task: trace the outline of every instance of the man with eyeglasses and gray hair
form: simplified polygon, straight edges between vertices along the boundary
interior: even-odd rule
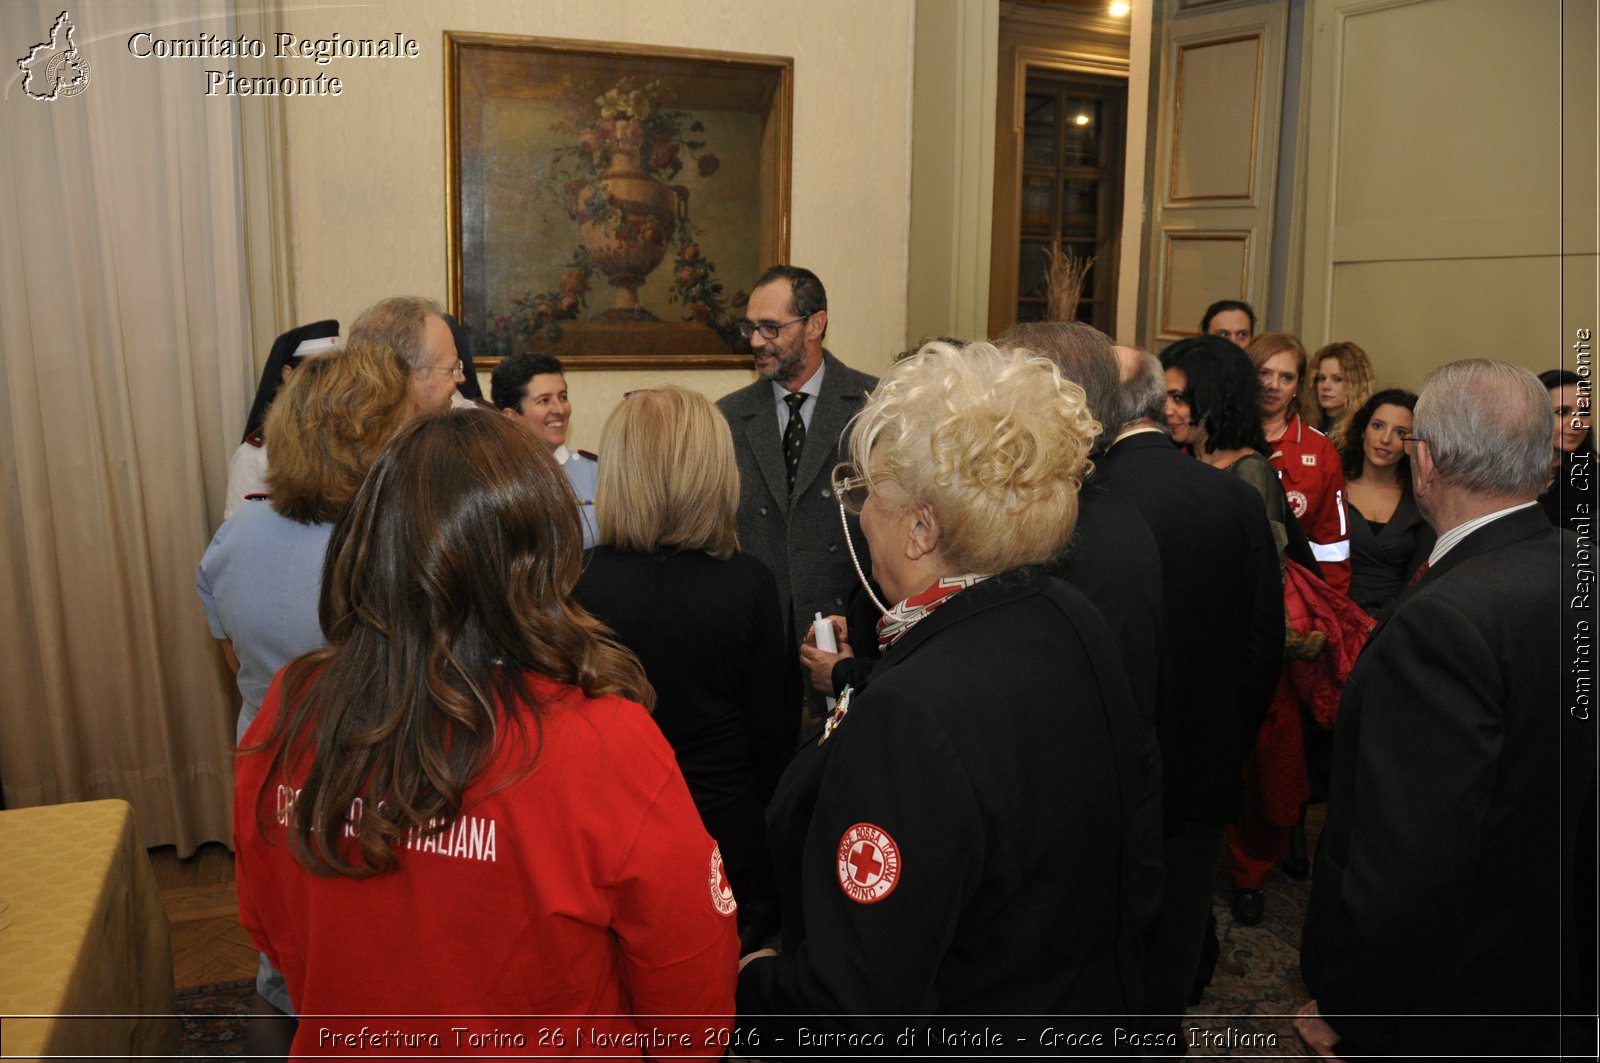
[[[720,399],[717,404],[731,427],[741,480],[738,532],[741,549],[766,563],[776,577],[790,646],[796,648],[815,615],[841,615],[857,580],[828,475],[839,461],[840,436],[878,380],[848,367],[823,347],[828,322],[827,299],[823,283],[809,270],[791,265],[775,265],[755,281],[739,331],[750,343],[757,381]],[[792,677],[796,701],[800,698],[800,673],[797,666]],[[863,564],[868,564],[865,549],[858,548]]]
[[[351,327],[348,344],[371,343],[392,349],[411,368],[413,397],[417,413],[441,411],[452,405],[458,382],[464,380],[464,366],[442,306],[434,300],[417,296],[397,296],[382,300],[364,311]]]
[[[1427,563],[1367,644],[1345,686],[1336,727],[1329,802],[1302,939],[1302,971],[1312,997],[1296,1024],[1310,1049],[1320,1055],[1594,1058],[1595,723],[1586,692],[1573,678],[1592,661],[1594,610],[1582,588],[1594,579],[1571,564],[1579,542],[1568,529],[1552,528],[1536,501],[1549,475],[1550,427],[1548,392],[1529,371],[1505,363],[1473,358],[1437,368],[1423,382],[1408,448],[1416,503],[1439,537]],[[1563,1030],[1562,1011],[1575,1019]]]

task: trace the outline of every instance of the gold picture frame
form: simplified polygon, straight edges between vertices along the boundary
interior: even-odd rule
[[[477,367],[488,368],[513,351],[541,350],[558,355],[569,368],[720,368],[749,366],[748,345],[736,335],[748,287],[764,267],[788,260],[793,74],[792,58],[584,41],[445,31],[447,226],[450,309],[469,331]]]

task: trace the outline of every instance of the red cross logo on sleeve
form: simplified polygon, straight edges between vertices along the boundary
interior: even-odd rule
[[[841,889],[850,899],[863,904],[871,904],[883,900],[893,891],[898,883],[902,867],[900,852],[893,838],[883,829],[868,823],[859,823],[846,830],[840,840],[837,857],[837,870]]]
[[[724,863],[720,853],[720,846],[714,845],[711,858],[708,882],[711,900],[717,911],[723,915],[731,915],[736,911],[737,905],[734,893],[727,877]]]

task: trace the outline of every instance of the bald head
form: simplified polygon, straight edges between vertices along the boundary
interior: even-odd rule
[[[1150,357],[1138,348],[1117,345],[1112,348],[1117,361],[1119,372],[1119,382],[1125,385],[1135,377],[1142,369],[1144,359]]]
[[[1116,345],[1114,353],[1119,372],[1119,386],[1112,416],[1115,423],[1107,426],[1107,432],[1114,437],[1116,433],[1135,425],[1148,422],[1152,426],[1163,425],[1166,395],[1164,374],[1160,362],[1152,355],[1137,348]]]

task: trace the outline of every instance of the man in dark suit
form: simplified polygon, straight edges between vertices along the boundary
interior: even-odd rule
[[[1549,396],[1529,372],[1504,363],[1468,359],[1430,373],[1416,406],[1410,451],[1415,499],[1439,537],[1421,580],[1405,593],[1369,642],[1347,681],[1336,730],[1328,816],[1318,853],[1302,948],[1302,969],[1313,999],[1302,1011],[1298,1029],[1314,1052],[1343,1054],[1536,1055],[1557,1052],[1562,1004],[1563,948],[1572,947],[1574,850],[1582,806],[1593,801],[1595,722],[1562,690],[1574,664],[1574,638],[1593,626],[1563,591],[1562,530],[1552,528],[1535,502],[1550,473]]]
[[[1082,483],[1076,526],[1066,548],[1049,567],[1052,573],[1079,589],[1105,618],[1117,644],[1135,698],[1139,723],[1137,753],[1145,786],[1136,795],[1135,828],[1141,832],[1133,849],[1141,857],[1128,868],[1133,879],[1128,892],[1132,922],[1147,929],[1156,923],[1163,887],[1161,852],[1162,795],[1161,754],[1157,728],[1160,664],[1167,646],[1160,548],[1144,517],[1126,492],[1103,482],[1097,467]],[[1119,369],[1109,336],[1082,322],[1029,322],[1016,324],[995,341],[1002,348],[1022,348],[1051,359],[1065,378],[1083,388],[1087,409],[1102,428],[1090,455],[1097,464],[1112,440],[1106,428],[1119,407]],[[1131,1003],[1139,1010],[1146,1010],[1142,984],[1139,998]],[[1138,942],[1137,959],[1145,965],[1144,941]]]
[[[741,479],[738,531],[741,549],[763,561],[776,575],[790,646],[795,647],[816,614],[842,614],[856,579],[829,476],[839,460],[840,435],[876,384],[876,378],[850,369],[822,347],[828,320],[825,288],[813,272],[790,264],[771,267],[755,283],[740,330],[750,341],[758,381],[717,401],[731,427]],[[853,517],[852,527],[863,568],[870,563]],[[800,698],[798,660],[793,679],[796,699]]]
[[[1133,502],[1153,535],[1160,555],[1164,641],[1159,665],[1156,706],[1164,791],[1163,888],[1160,914],[1150,941],[1147,964],[1148,1008],[1155,1014],[1181,1016],[1189,998],[1205,937],[1224,826],[1239,815],[1241,804],[1240,764],[1263,718],[1281,666],[1284,628],[1281,584],[1263,501],[1247,483],[1181,453],[1160,426],[1165,398],[1164,378],[1154,357],[1118,347],[1121,381],[1118,406],[1104,417],[1111,443],[1097,461],[1095,482]]]

